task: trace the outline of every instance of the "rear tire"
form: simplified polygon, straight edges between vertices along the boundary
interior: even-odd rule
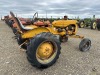
[[[93,21],[91,24],[91,29],[95,29],[94,30],[97,28],[97,24],[96,21]]]
[[[85,26],[84,21],[80,21],[79,24],[79,28],[84,28]]]
[[[44,33],[41,33],[36,36],[32,39],[28,45],[26,53],[27,53],[27,57],[29,61],[32,65],[33,66],[40,68],[46,68],[52,65],[56,62],[59,57],[61,48],[60,46],[61,44],[59,40],[59,39],[56,38],[58,37],[52,34],[47,32],[48,33],[42,32]],[[50,51],[51,48],[52,50],[53,48],[52,52],[53,51],[51,55],[47,58],[45,57],[47,57],[46,55],[43,59],[43,53],[47,53],[42,51],[46,51],[45,50],[48,49],[48,54]],[[48,47],[47,44],[48,46],[50,44],[51,47],[50,48],[50,49]],[[41,46],[41,45],[45,44],[46,44],[46,46]],[[40,49],[41,52],[39,52]],[[44,48],[46,47],[46,49]]]
[[[97,28],[100,32],[100,23],[97,24]]]

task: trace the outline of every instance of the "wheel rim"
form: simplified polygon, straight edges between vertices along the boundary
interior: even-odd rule
[[[83,29],[84,26],[84,23],[82,22],[81,21],[80,25]]]
[[[89,41],[85,43],[84,43],[83,47],[84,51],[90,50],[89,49],[91,45],[90,46],[90,41]]]
[[[96,29],[96,25],[97,26],[95,21],[93,24],[93,29]]]
[[[42,43],[38,46],[36,53],[36,57],[39,62],[43,64],[46,64],[52,61],[55,57],[57,53],[57,45],[56,47],[55,43],[51,43],[50,41],[46,41]]]

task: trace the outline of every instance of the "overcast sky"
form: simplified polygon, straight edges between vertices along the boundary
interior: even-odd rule
[[[46,13],[47,13],[47,17],[53,16],[54,17],[61,17],[65,15],[67,15],[72,18],[76,17],[78,16],[82,18],[87,17],[92,17],[92,15],[96,15],[96,17],[100,17],[100,0],[0,0],[0,15],[3,15],[1,16],[9,14],[9,11],[12,11],[19,16],[28,17],[32,17],[32,15],[36,12],[38,12],[40,17],[46,17]]]

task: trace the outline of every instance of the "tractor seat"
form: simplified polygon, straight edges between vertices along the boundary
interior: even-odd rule
[[[22,30],[31,30],[35,28],[28,26],[24,26],[18,18],[16,16],[16,19],[19,25]]]
[[[28,27],[23,25],[19,19],[20,18],[15,17],[15,14],[14,16],[13,12],[10,11],[10,13],[16,24],[17,26],[18,24],[18,28],[23,31],[31,30],[35,28],[33,27],[29,27],[28,25]]]
[[[34,28],[27,26],[23,28],[25,28],[25,30],[32,30]]]
[[[26,25],[28,26],[24,26],[25,30],[30,30],[35,28],[35,26],[31,25]],[[13,27],[16,28],[17,26],[16,22],[15,24],[14,22]],[[37,26],[36,25],[36,27],[37,27]]]

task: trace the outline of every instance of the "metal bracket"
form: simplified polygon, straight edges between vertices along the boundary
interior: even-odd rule
[[[75,35],[69,35],[68,37],[74,38],[78,38],[83,39],[84,37],[85,36]]]

